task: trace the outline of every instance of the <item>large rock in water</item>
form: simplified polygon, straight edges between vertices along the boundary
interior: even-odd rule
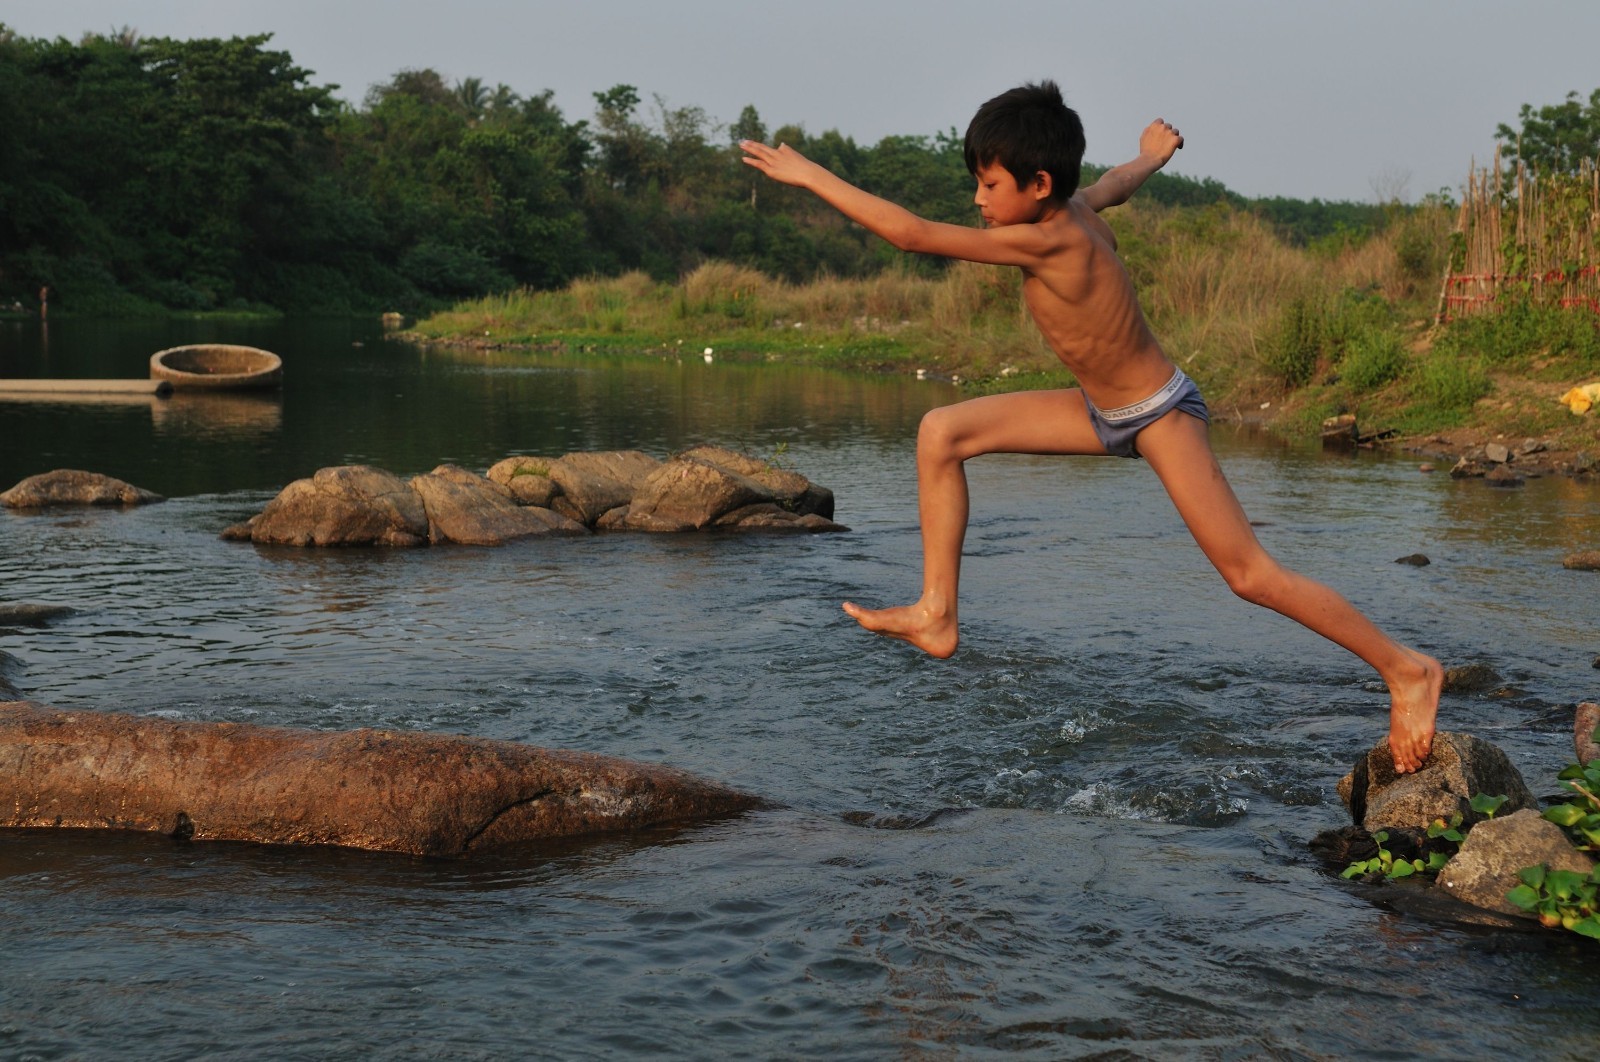
[[[320,732],[224,723],[194,723],[109,713],[58,710],[28,702],[0,703],[0,827],[73,827],[162,832],[189,839],[339,846],[431,856],[459,856],[525,842],[711,818],[758,807],[759,799],[673,769],[584,753],[457,736],[383,731]]]
[[[66,506],[133,506],[163,501],[161,496],[112,477],[88,471],[65,469],[43,473],[25,478],[10,489],[0,494],[0,504],[10,508],[27,509]]]
[[[223,538],[303,546],[360,545],[407,546],[451,542],[491,546],[530,535],[608,530],[670,531],[721,530],[817,532],[848,530],[833,522],[834,494],[799,474],[724,448],[701,446],[663,462],[638,451],[574,453],[554,459],[518,455],[496,463],[484,477],[448,464],[406,482],[384,471],[364,466],[331,467],[289,485],[258,515],[223,532]]]
[[[1396,828],[1424,829],[1438,817],[1448,821],[1459,812],[1468,826],[1480,818],[1470,807],[1471,796],[1482,794],[1508,797],[1499,814],[1508,815],[1520,809],[1538,807],[1520,774],[1500,749],[1471,735],[1447,732],[1436,733],[1429,759],[1419,771],[1403,775],[1396,773],[1386,738],[1382,740],[1338,784],[1339,795],[1349,809],[1354,823],[1369,831]]]
[[[1574,848],[1561,828],[1529,808],[1475,824],[1456,853],[1438,874],[1437,885],[1456,898],[1477,907],[1522,917],[1527,913],[1506,900],[1506,894],[1520,883],[1519,870],[1543,864],[1551,869],[1576,871],[1587,876],[1592,870],[1595,862]]]

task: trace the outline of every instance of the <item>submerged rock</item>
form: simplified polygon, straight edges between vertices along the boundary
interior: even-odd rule
[[[134,506],[163,501],[161,496],[112,477],[88,471],[64,469],[51,471],[28,477],[0,495],[0,504],[10,508],[25,509],[70,506]]]
[[[69,606],[24,602],[8,603],[0,602],[0,626],[20,626],[41,627],[56,619],[73,614],[76,610]]]
[[[759,799],[675,769],[586,753],[450,735],[372,730],[322,732],[226,723],[196,723],[101,712],[59,710],[29,702],[0,703],[0,826],[118,829],[186,835],[193,839],[338,846],[430,856],[459,856],[519,843],[718,817],[758,807]]]
[[[1563,558],[1563,567],[1570,570],[1593,571],[1600,571],[1600,550],[1587,550],[1571,553]]]
[[[1438,817],[1448,821],[1458,812],[1469,826],[1481,817],[1471,810],[1470,800],[1475,794],[1503,795],[1509,799],[1500,810],[1502,814],[1538,806],[1519,772],[1499,748],[1468,734],[1442,732],[1436,733],[1429,759],[1419,771],[1403,775],[1396,773],[1386,737],[1378,743],[1338,784],[1339,795],[1351,813],[1352,821],[1369,831],[1397,828],[1424,829]]]

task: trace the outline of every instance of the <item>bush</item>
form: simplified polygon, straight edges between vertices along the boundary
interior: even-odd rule
[[[1289,388],[1298,388],[1310,383],[1328,340],[1328,317],[1321,303],[1308,298],[1296,298],[1287,305],[1275,334],[1267,345],[1263,361],[1266,370]]]
[[[1357,332],[1346,345],[1340,364],[1340,379],[1353,391],[1359,393],[1374,390],[1400,377],[1406,369],[1408,360],[1399,336],[1394,331],[1368,328]]]
[[[1492,386],[1488,373],[1480,359],[1458,355],[1436,349],[1418,368],[1414,378],[1413,390],[1416,397],[1442,412],[1459,413],[1470,409],[1473,404],[1490,393]]]

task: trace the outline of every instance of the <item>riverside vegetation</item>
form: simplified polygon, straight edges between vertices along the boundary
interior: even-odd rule
[[[468,77],[450,85],[433,69],[402,70],[349,105],[263,35],[225,40],[141,38],[136,30],[32,41],[0,25],[0,110],[28,117],[0,133],[0,310],[29,311],[47,286],[52,316],[241,312],[447,311],[417,326],[424,337],[637,350],[717,350],[863,367],[916,368],[958,377],[975,390],[1059,385],[1065,378],[1022,312],[1014,275],[981,267],[903,258],[795,189],[758,187],[735,146],[741,138],[789,142],[852,182],[940,221],[972,222],[971,188],[956,132],[884,138],[874,145],[792,124],[770,130],[752,105],[729,124],[623,84],[596,93],[593,119],[568,120],[545,91],[528,94]],[[1553,396],[1600,371],[1594,315],[1544,308],[1530,290],[1501,292],[1511,311],[1433,330],[1439,278],[1456,255],[1449,195],[1405,206],[1393,187],[1376,204],[1245,198],[1211,181],[1158,173],[1112,219],[1145,308],[1172,357],[1202,383],[1216,412],[1302,430],[1339,411],[1412,434],[1488,418],[1503,433],[1546,436],[1578,431]],[[1522,112],[1496,135],[1537,173],[1561,176],[1600,153],[1600,93]],[[1591,258],[1564,251],[1556,261],[1593,270]]]

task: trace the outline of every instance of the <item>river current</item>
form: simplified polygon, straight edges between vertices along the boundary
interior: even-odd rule
[[[1069,1058],[1592,1057],[1600,1032],[1593,943],[1560,933],[1491,931],[1330,877],[1305,851],[1312,834],[1347,821],[1333,786],[1386,728],[1384,690],[1359,661],[1278,617],[1233,599],[1193,545],[1149,470],[1137,461],[992,456],[969,463],[974,510],[963,580],[964,647],[946,662],[860,632],[839,602],[896,603],[915,595],[919,569],[912,442],[921,412],[960,396],[941,382],[842,374],[727,354],[647,357],[427,351],[387,339],[367,321],[290,321],[261,324],[0,324],[0,376],[142,377],[151,351],[185,341],[250,342],[285,357],[281,396],[0,403],[0,487],[58,466],[106,471],[170,498],[139,510],[0,513],[0,600],[69,605],[73,613],[43,627],[0,628],[0,667],[25,697],[64,707],[331,729],[369,726],[472,734],[667,763],[762,795],[774,809],[703,825],[575,842],[464,862],[107,834],[0,831],[0,1058]],[[1597,696],[1600,617],[1593,576],[1561,569],[1562,554],[1600,542],[1600,490],[1553,478],[1508,491],[1425,473],[1403,455],[1334,456],[1217,427],[1214,443],[1265,544],[1289,564],[1340,589],[1388,631],[1452,664],[1487,663],[1504,681],[1492,692],[1446,696],[1440,726],[1493,740],[1543,794],[1571,755],[1571,704]],[[448,461],[479,470],[507,454],[637,447],[658,456],[705,441],[779,460],[835,491],[845,534],[777,537],[608,535],[477,548],[311,551],[222,542],[217,533],[317,467],[361,461],[409,475]]]

